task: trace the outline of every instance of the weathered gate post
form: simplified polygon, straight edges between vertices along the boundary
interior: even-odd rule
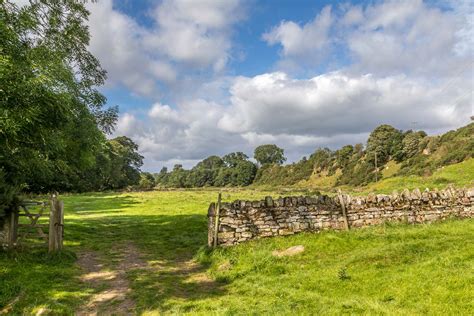
[[[19,213],[17,209],[10,211],[7,215],[6,214],[4,228],[6,231],[6,241],[7,247],[11,249],[12,248],[16,246],[17,239],[18,235],[18,225]]]
[[[50,204],[51,209],[50,210],[49,233],[49,242],[48,247],[50,252],[60,251],[62,249],[63,241],[64,217],[64,206],[63,202],[58,200],[56,194],[52,194]]]
[[[219,220],[221,204],[221,192],[219,192],[218,197],[217,208],[215,216],[215,222],[214,233],[213,246],[214,248],[217,247],[218,243],[219,225]]]

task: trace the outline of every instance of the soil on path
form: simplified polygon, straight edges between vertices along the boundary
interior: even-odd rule
[[[135,308],[135,302],[130,296],[130,290],[129,283],[126,276],[126,272],[135,269],[143,269],[148,268],[146,261],[143,260],[141,254],[133,244],[127,244],[114,249],[118,254],[118,262],[116,266],[104,266],[104,261],[98,253],[90,251],[86,252],[81,252],[77,262],[83,272],[81,276],[81,281],[85,283],[96,292],[89,300],[86,305],[81,307],[76,313],[76,315],[127,315],[132,314]]]
[[[174,297],[189,298],[202,294],[215,292],[218,288],[218,284],[208,276],[204,267],[192,259],[184,258],[175,260],[169,265],[159,261],[146,261],[144,256],[132,242],[112,248],[108,257],[93,251],[84,251],[79,253],[77,263],[83,272],[80,278],[93,292],[87,303],[76,311],[75,315],[83,316],[88,315],[130,315],[136,312],[136,302],[132,299],[130,283],[127,277],[127,273],[136,269],[141,271],[143,276],[152,277],[158,280],[156,291],[163,290]],[[190,289],[186,284],[193,284],[198,285],[199,291]],[[166,280],[171,275],[175,281],[172,286]],[[160,278],[163,278],[163,282],[159,282]]]

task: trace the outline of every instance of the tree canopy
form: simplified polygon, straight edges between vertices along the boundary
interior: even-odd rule
[[[254,180],[257,170],[257,166],[252,162],[248,160],[248,156],[241,152],[233,152],[222,157],[214,156],[207,157],[190,170],[186,170],[180,165],[175,165],[170,173],[165,166],[155,177],[156,181],[159,185],[173,187],[195,187],[218,186],[243,186],[250,185]]]
[[[113,152],[114,143],[107,141],[104,133],[112,133],[117,117],[117,107],[105,108],[106,98],[96,89],[106,81],[106,73],[97,59],[88,50],[89,34],[86,22],[89,13],[82,2],[46,0],[34,1],[20,8],[8,1],[0,1],[0,172],[3,176],[0,181],[0,204],[5,208],[11,207],[16,195],[23,190],[38,192],[86,189],[96,189],[100,186],[95,179],[88,179],[89,175],[97,171],[97,164],[107,160],[106,156]]]
[[[286,160],[283,149],[273,144],[267,144],[263,145],[257,147],[254,152],[254,157],[257,162],[261,165],[274,164],[283,164]]]

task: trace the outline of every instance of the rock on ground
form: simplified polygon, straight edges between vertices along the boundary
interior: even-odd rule
[[[272,255],[278,257],[293,256],[301,253],[304,252],[305,249],[303,245],[296,245],[298,246],[293,246],[284,250],[276,250],[272,252]]]

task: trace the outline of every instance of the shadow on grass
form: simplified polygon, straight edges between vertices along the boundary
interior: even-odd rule
[[[225,294],[224,283],[217,282],[207,276],[206,271],[208,267],[197,263],[193,259],[197,253],[207,242],[207,216],[198,214],[180,215],[130,215],[123,211],[139,203],[130,196],[119,196],[112,194],[97,194],[93,196],[68,196],[64,198],[66,206],[66,214],[64,238],[66,251],[74,252],[93,251],[99,253],[105,269],[115,269],[120,261],[121,248],[131,243],[140,251],[139,256],[146,262],[143,266],[126,272],[132,290],[130,294],[137,303],[137,311],[151,310],[168,311],[173,309],[175,301],[180,301],[180,311],[193,306],[197,301]],[[52,313],[69,314],[101,290],[91,288],[79,281],[77,266],[74,258],[49,260],[46,254],[12,254],[0,255],[0,293],[0,305],[8,304],[20,295],[20,300],[14,304],[14,312],[27,313],[36,307],[43,305],[50,307]],[[56,297],[54,293],[60,293],[61,300]]]
[[[41,249],[19,249],[8,251],[0,251],[0,313],[19,315],[31,313],[35,307],[46,306],[46,311],[54,311],[55,314],[71,314],[78,303],[78,295],[83,290],[81,284],[75,280],[76,271],[75,262],[76,258],[75,254],[69,251],[65,251],[61,254],[51,255],[47,253],[47,249],[44,247]]]
[[[147,262],[146,266],[131,270],[127,272],[128,277],[132,291],[131,295],[137,303],[137,311],[152,310],[156,309],[162,311],[171,310],[174,301],[185,301],[184,308],[192,308],[192,302],[225,294],[224,283],[212,280],[206,275],[207,266],[196,263],[193,259],[199,250],[207,244],[207,215],[192,214],[188,215],[120,215],[113,210],[119,207],[127,207],[131,201],[126,198],[113,198],[113,206],[107,203],[98,203],[94,200],[94,208],[90,210],[88,214],[105,212],[103,217],[75,217],[67,220],[65,234],[65,240],[73,241],[76,245],[70,247],[75,251],[91,250],[100,253],[104,260],[105,266],[113,268],[118,261],[117,253],[121,253],[120,249],[131,243],[140,250],[142,259]]]

